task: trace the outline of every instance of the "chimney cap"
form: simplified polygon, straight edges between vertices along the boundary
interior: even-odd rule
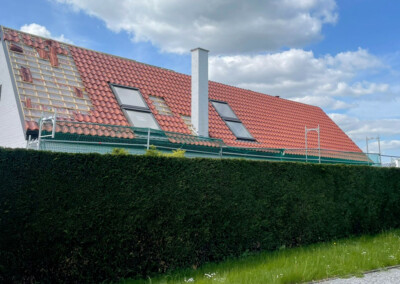
[[[199,47],[196,48],[192,49],[191,48],[191,52],[198,50],[202,50],[208,52],[209,52],[209,50]]]

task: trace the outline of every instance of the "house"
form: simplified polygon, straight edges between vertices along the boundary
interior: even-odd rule
[[[291,148],[293,154],[300,149],[324,149],[332,152],[351,152],[357,155],[363,152],[324,112],[321,108],[223,84],[208,80],[208,52],[200,48],[192,50],[192,76],[183,74],[120,57],[90,50],[28,34],[1,26],[0,71],[1,95],[0,100],[0,147],[26,147],[27,142],[39,138],[39,120],[44,117],[52,117],[56,111],[55,136],[61,136],[67,150],[67,140],[97,143],[124,139],[124,144],[139,137],[139,129],[147,129],[164,137],[172,144],[191,144],[210,148],[222,146],[233,149],[254,149],[259,152],[285,148],[287,153]],[[52,123],[45,123],[42,127],[47,134],[52,132]],[[306,127],[320,131],[305,132]]]

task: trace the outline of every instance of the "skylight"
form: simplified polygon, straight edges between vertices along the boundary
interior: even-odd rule
[[[247,129],[245,127],[241,122],[227,121],[225,121],[228,126],[237,138],[240,139],[254,140],[254,139]]]
[[[158,125],[154,117],[153,117],[152,113],[144,112],[140,111],[126,110],[126,112],[133,125],[136,127],[159,129]]]
[[[127,86],[113,85],[111,83],[111,87],[115,95],[128,120],[132,126],[137,127],[156,129],[160,129],[160,128],[157,122],[147,104],[143,98],[139,90],[135,88],[125,87]]]
[[[236,115],[228,104],[229,103],[217,101],[211,101],[216,110],[221,117],[225,122],[229,128],[236,137],[237,139],[241,140],[256,141],[240,120]]]
[[[147,104],[146,104],[138,90],[134,89],[131,89],[123,87],[118,87],[114,86],[114,89],[117,95],[121,105],[129,105],[137,107],[148,108]]]
[[[212,101],[213,104],[220,116],[225,119],[225,118],[230,119],[238,120],[237,116],[234,113],[230,107],[227,103],[223,103]]]

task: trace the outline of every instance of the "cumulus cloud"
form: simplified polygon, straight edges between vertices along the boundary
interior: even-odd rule
[[[356,51],[340,53],[334,56],[330,55],[315,57],[312,51],[307,51],[299,49],[292,49],[283,52],[251,55],[218,56],[210,58],[210,78],[213,80],[274,95],[278,95],[298,101],[311,104],[330,109],[340,109],[352,107],[353,104],[336,99],[342,97],[354,97],[387,92],[390,87],[386,84],[381,84],[365,81],[355,81],[359,72],[366,72],[370,70],[375,70],[385,67],[381,61],[366,50],[361,48]]]
[[[115,9],[115,2],[111,0],[53,0],[102,20],[108,28],[116,32],[125,31],[132,35],[133,41],[149,41],[163,51],[181,53],[188,52],[191,48],[199,46],[212,50],[210,54],[219,54],[210,58],[210,79],[244,88],[258,91],[320,106],[330,110],[347,109],[355,105],[339,98],[349,96],[353,97],[388,92],[388,85],[362,80],[356,80],[357,73],[383,67],[382,62],[364,49],[319,57],[314,56],[313,52],[295,48],[283,52],[271,53],[285,47],[299,47],[321,38],[321,29],[324,24],[334,24],[337,20],[337,7],[334,0],[306,0],[228,1],[224,0],[208,1],[180,0],[166,1],[158,0],[146,1],[122,0],[118,2],[119,9]]]
[[[207,1],[185,0],[152,0],[148,1],[126,0],[51,0],[67,6],[103,21],[109,30],[128,33],[134,42],[149,42],[164,52],[183,54],[196,47],[202,47],[210,50],[209,73],[212,80],[293,100],[322,107],[325,111],[332,112],[331,117],[348,135],[362,146],[365,145],[365,136],[385,136],[384,148],[399,147],[400,135],[396,133],[396,129],[400,129],[400,119],[389,119],[396,116],[400,102],[395,102],[396,94],[399,90],[397,76],[391,75],[392,83],[387,80],[389,76],[373,76],[391,69],[378,58],[362,48],[330,55],[316,56],[313,52],[300,49],[322,38],[322,26],[327,25],[334,25],[338,18],[336,0],[269,0],[261,1],[221,0]],[[392,106],[389,111],[386,102],[390,100]],[[385,60],[392,65],[392,60]]]
[[[333,113],[328,115],[354,140],[358,140],[365,141],[365,137],[378,137],[376,136],[394,137],[399,135],[400,123],[400,119],[374,119],[364,120],[344,114]]]
[[[315,105],[324,108],[326,108],[334,110],[344,109],[348,109],[354,106],[354,104],[347,103],[339,100],[336,100],[330,97],[308,96],[304,96],[306,97],[295,98],[292,100],[299,102],[311,105]]]
[[[105,22],[107,27],[116,32],[125,31],[131,34],[134,41],[148,41],[157,46],[164,51],[178,53],[186,53],[191,49],[199,46],[209,49],[216,54],[232,54],[240,52],[260,52],[268,50],[277,50],[284,46],[289,47],[300,47],[322,38],[321,33],[323,24],[334,24],[337,20],[337,8],[334,0],[268,0],[264,1],[220,0],[211,1],[179,0],[168,1],[162,0],[143,1],[127,0],[119,0],[117,7],[115,0],[54,0],[60,3],[66,4],[78,11],[82,11]]]
[[[382,151],[388,150],[399,149],[400,147],[400,140],[389,140],[387,141],[381,141],[381,142],[380,146]],[[373,148],[377,147],[378,146],[378,142],[374,141],[376,142],[371,143]]]
[[[49,30],[44,26],[34,23],[30,23],[32,24],[27,24],[22,26],[20,29],[23,33],[24,32],[36,35],[47,38],[51,38],[55,40],[63,42],[72,44],[73,43],[72,41],[68,39],[62,34],[59,36],[53,36]]]

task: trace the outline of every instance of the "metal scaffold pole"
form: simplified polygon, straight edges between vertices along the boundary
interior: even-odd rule
[[[39,130],[38,137],[37,150],[40,150],[40,145],[42,138],[50,137],[53,138],[55,137],[56,128],[57,116],[57,109],[55,109],[54,115],[49,117],[44,117],[40,118],[39,123]],[[52,122],[52,131],[50,135],[42,135],[43,128],[43,124],[48,121]]]
[[[151,130],[152,129],[148,128],[147,141],[147,146],[146,144],[147,150],[149,150],[150,146],[150,140]]]
[[[367,157],[369,153],[369,141],[372,140],[377,140],[378,147],[379,163],[381,167],[382,165],[382,157],[380,141],[380,137],[379,135],[376,137],[366,137],[366,145]],[[369,158],[368,160],[368,165],[369,163]]]
[[[307,126],[305,126],[305,157],[306,163],[308,160],[308,139],[307,141],[308,132],[312,131],[316,131],[318,136],[318,163],[321,163],[321,155],[320,138],[320,127],[319,124],[317,128],[307,128]]]

